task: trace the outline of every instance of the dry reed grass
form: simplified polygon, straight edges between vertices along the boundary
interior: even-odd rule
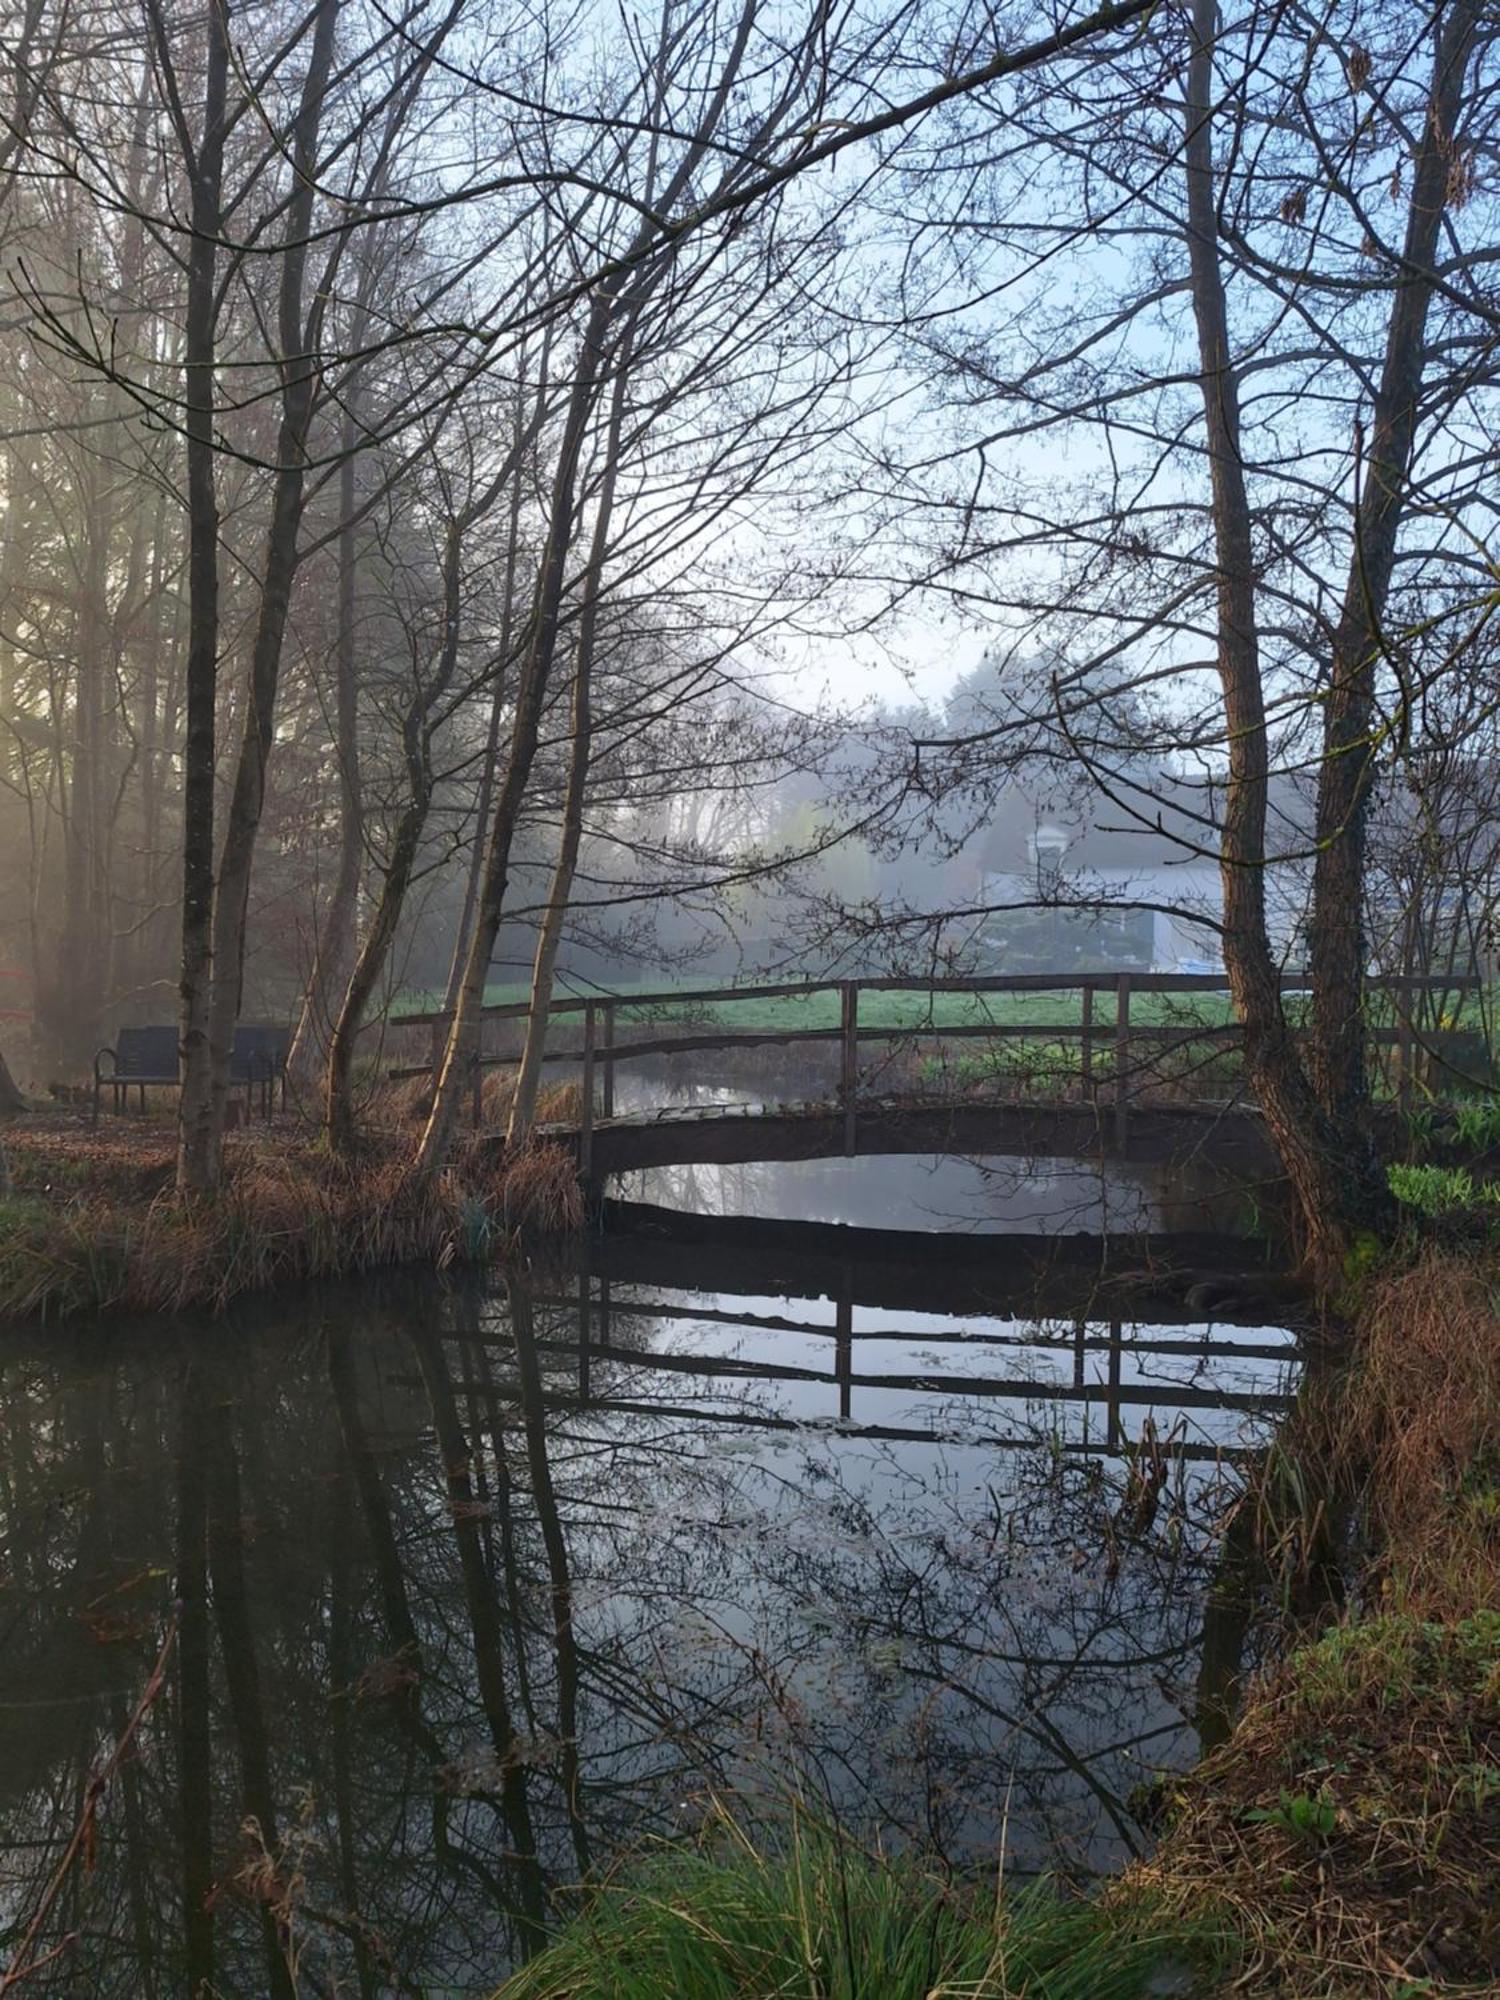
[[[426,1120],[432,1105],[432,1079],[426,1074],[380,1084],[373,1092],[363,1116],[373,1129],[402,1132]],[[511,1069],[489,1068],[482,1073],[480,1127],[491,1132],[502,1129],[508,1122],[515,1089],[515,1072]],[[538,1096],[536,1123],[577,1123],[582,1107],[581,1083],[574,1080],[543,1085]],[[464,1116],[472,1119],[472,1091],[465,1095]]]
[[[1410,1268],[1376,1283],[1359,1320],[1359,1349],[1343,1394],[1344,1453],[1363,1481],[1363,1507],[1374,1537],[1382,1581],[1401,1593],[1403,1603],[1429,1617],[1467,1616],[1476,1609],[1500,1610],[1500,1321],[1493,1275],[1478,1261],[1433,1247]]]
[[[1429,1247],[1405,1268],[1373,1279],[1356,1314],[1356,1343],[1344,1367],[1318,1377],[1273,1455],[1260,1513],[1283,1547],[1298,1506],[1309,1516],[1296,1539],[1309,1550],[1351,1509],[1368,1547],[1355,1610],[1281,1663],[1252,1692],[1230,1741],[1173,1790],[1170,1829],[1157,1856],[1126,1879],[1183,1910],[1218,1900],[1246,1941],[1245,1990],[1312,2000],[1314,1996],[1500,1994],[1500,1323],[1491,1271],[1475,1261]]]
[[[415,1177],[403,1152],[373,1150],[346,1162],[310,1145],[238,1150],[230,1177],[213,1200],[183,1202],[167,1191],[142,1204],[86,1192],[64,1202],[20,1199],[0,1208],[0,1319],[53,1319],[96,1311],[176,1312],[191,1308],[218,1310],[236,1296],[285,1282],[348,1275],[397,1264],[481,1261],[505,1252],[524,1234],[568,1230],[582,1221],[582,1198],[572,1164],[560,1149],[539,1142],[501,1161],[473,1146],[434,1180]]]

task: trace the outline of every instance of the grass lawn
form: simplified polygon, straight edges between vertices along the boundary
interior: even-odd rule
[[[901,1028],[987,1025],[1052,1027],[1082,1023],[1082,995],[1076,991],[977,994],[930,992],[918,984],[909,991],[863,993],[858,1015],[861,1026]],[[718,1026],[748,1030],[838,1029],[841,1021],[841,1000],[837,988],[827,987],[803,995],[678,1003],[657,998],[644,1005],[621,1004],[616,1020]],[[1189,995],[1142,993],[1132,995],[1131,1022],[1144,1027],[1196,1020],[1212,1026],[1230,1019],[1228,996],[1207,992]],[[657,976],[619,983],[621,999],[634,991],[661,997],[676,988],[687,993],[711,988],[711,979],[700,977],[669,981]],[[487,986],[486,1006],[525,1004],[528,990],[522,981]],[[398,998],[392,1009],[394,1019],[438,1005],[439,996],[411,992]],[[1113,1026],[1114,995],[1104,990],[1094,995],[1094,1022],[1102,1028]]]

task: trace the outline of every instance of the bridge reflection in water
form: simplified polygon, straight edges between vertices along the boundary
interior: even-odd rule
[[[878,1261],[804,1259],[778,1291],[673,1263],[677,1283],[647,1273],[667,1253],[640,1231],[572,1267],[483,1287],[419,1281],[333,1290],[240,1312],[211,1326],[128,1329],[0,1351],[0,1529],[6,1561],[0,1663],[0,1901],[20,1921],[55,1866],[89,1772],[121,1732],[178,1599],[181,1623],[168,1680],[103,1806],[92,1871],[77,1873],[47,1930],[61,1955],[27,1984],[54,1993],[289,1993],[288,1950],[304,1991],[483,1993],[535,1941],[566,1885],[652,1834],[684,1831],[714,1787],[770,1807],[794,1785],[871,1834],[935,1843],[955,1860],[1080,1870],[1109,1867],[1145,1844],[1134,1789],[1218,1731],[1252,1611],[1219,1539],[1244,1469],[1297,1380],[1297,1343],[1277,1326],[1192,1327],[1119,1309],[1027,1314],[985,1302],[991,1278],[972,1268],[914,1305],[911,1289],[879,1295]]]

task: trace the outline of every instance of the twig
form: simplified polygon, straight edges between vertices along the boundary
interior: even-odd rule
[[[78,1822],[10,1964],[0,1976],[0,1996],[9,1992],[11,1988],[56,1957],[69,1939],[29,1965],[28,1960],[77,1857],[92,1838],[98,1801],[120,1766],[136,1732],[164,1686],[167,1663],[177,1635],[181,1606],[174,1605],[152,1672],[134,1710],[104,1764],[90,1776]]]

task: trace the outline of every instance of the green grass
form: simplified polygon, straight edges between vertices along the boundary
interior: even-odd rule
[[[930,992],[916,984],[909,990],[860,994],[859,1024],[870,1027],[1003,1025],[1049,1027],[1082,1023],[1082,1001],[1079,991],[976,994]],[[631,991],[666,995],[676,986],[688,993],[713,987],[713,979],[704,977],[673,982],[656,976],[619,984],[618,1021],[707,1024],[751,1030],[837,1029],[841,1022],[841,994],[833,987],[778,998],[738,999],[709,1003],[666,1001],[648,1005],[627,1004]],[[1141,993],[1132,995],[1131,1020],[1141,1026],[1181,1024],[1191,1020],[1215,1026],[1230,1020],[1228,996],[1206,992],[1193,997],[1189,1011],[1182,995]],[[522,983],[488,985],[485,995],[486,1006],[525,1004],[529,989]],[[395,1019],[439,1005],[440,996],[414,991],[399,997],[391,1010]],[[1114,1025],[1114,994],[1107,989],[1094,994],[1094,1024],[1103,1032]]]
[[[979,1893],[911,1863],[862,1853],[836,1833],[795,1818],[780,1844],[764,1848],[728,1825],[718,1850],[673,1847],[597,1891],[588,1907],[530,1965],[503,1984],[495,2000],[809,2000],[1136,2000],[1150,1992],[1199,1990],[1166,1982],[1214,1962],[1223,1943],[1205,1922],[1166,1924],[1143,1904],[1102,1907],[1039,1887]]]

